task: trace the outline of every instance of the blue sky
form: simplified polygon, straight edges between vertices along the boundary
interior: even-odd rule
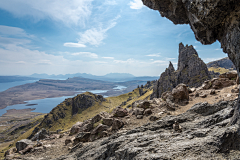
[[[204,45],[196,41],[193,33],[188,25],[175,25],[165,18],[162,18],[158,12],[150,9],[143,5],[141,0],[46,0],[36,1],[30,0],[9,0],[0,2],[0,75],[30,75],[34,73],[60,74],[77,73],[88,73],[96,75],[104,75],[108,73],[130,73],[136,76],[159,76],[168,66],[170,60],[176,67],[178,55],[178,45],[181,41],[184,45],[193,45],[198,52],[201,59],[207,62],[228,56],[221,51],[219,42],[209,45]]]

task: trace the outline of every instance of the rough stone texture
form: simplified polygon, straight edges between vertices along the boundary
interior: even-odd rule
[[[221,67],[222,68],[231,69],[231,68],[235,69],[235,67],[232,61],[227,57],[226,57],[224,58],[223,58],[219,60],[214,61],[207,63],[207,67],[209,68],[212,67],[217,68]]]
[[[134,113],[135,116],[142,115],[143,115],[144,111],[144,109],[142,108],[135,108],[133,113]]]
[[[69,143],[73,143],[73,139],[71,138],[67,138],[65,141],[65,145],[68,145]]]
[[[92,118],[92,123],[96,123],[100,121],[103,117],[99,114],[98,114]]]
[[[178,84],[183,83],[189,86],[190,87],[197,87],[201,86],[204,81],[210,79],[210,76],[206,65],[198,56],[198,54],[191,44],[191,46],[186,45],[185,47],[181,42],[179,45],[179,50],[178,67],[176,71],[175,70],[171,62],[170,63],[168,68],[161,75],[154,89],[154,91],[151,97],[151,99],[156,98],[160,98],[163,92],[168,91],[170,91],[178,85]]]
[[[97,134],[107,130],[109,127],[109,126],[101,124],[100,124],[92,130],[91,133],[91,134],[95,135],[93,134]]]
[[[136,106],[139,108],[148,109],[150,106],[151,105],[150,102],[147,101],[143,101],[143,102],[138,105],[140,106]]]
[[[112,126],[113,122],[113,119],[111,118],[103,118],[103,124],[108,126]]]
[[[26,153],[31,151],[32,148],[33,150],[33,145],[28,145],[26,148],[18,152],[21,154],[26,154]]]
[[[178,85],[172,90],[172,94],[174,98],[174,100],[180,101],[183,100],[188,100],[189,98],[189,94],[187,86],[184,84],[180,84]]]
[[[16,147],[18,152],[24,149],[29,145],[34,145],[34,142],[28,139],[23,139],[17,142],[16,143]]]
[[[230,71],[219,75],[220,78],[226,78],[233,79],[237,79],[237,71]]]
[[[240,34],[240,1],[234,0],[213,0],[209,1],[203,0],[142,0],[144,4],[150,8],[154,9],[159,11],[162,16],[167,18],[171,20],[175,24],[189,24],[194,33],[197,40],[204,44],[211,44],[218,40],[221,44],[221,47],[225,53],[228,53],[228,58],[232,61],[236,68],[239,76],[240,76],[240,40],[239,42]],[[233,124],[237,122],[240,124],[240,120],[239,119],[240,115],[239,111],[240,109],[240,105],[238,102],[236,111],[233,119],[230,124]]]
[[[128,113],[127,109],[124,109],[120,107],[117,107],[115,111],[113,111],[114,118],[115,117],[123,117],[128,115]]]
[[[152,114],[152,110],[151,109],[147,109],[144,111],[144,115],[148,115],[147,116]]]
[[[83,122],[77,122],[77,123],[73,125],[70,131],[70,135],[71,135],[75,134],[79,132],[81,127],[83,124]]]
[[[13,154],[17,152],[17,148],[16,147],[12,147],[14,148],[11,148],[5,152],[4,157],[8,156],[9,155]]]
[[[90,132],[80,132],[75,138],[73,141],[74,141],[74,145],[75,145],[80,142],[88,142],[89,140],[89,138],[91,134]]]
[[[117,119],[114,119],[112,126],[113,131],[114,130],[117,130],[121,128],[124,124],[121,120]]]
[[[89,95],[82,94],[78,96],[77,96],[72,99],[72,115],[73,115],[77,114],[79,110],[88,108],[94,105],[95,102],[102,102],[107,100],[101,95],[97,95],[93,94]]]
[[[113,134],[109,137],[104,138],[85,145],[81,148],[77,149],[75,152],[68,155],[61,156],[58,160],[71,159],[105,159],[118,160],[122,159],[127,160],[150,159],[239,159],[240,155],[230,151],[240,147],[238,132],[236,129],[237,125],[227,126],[233,116],[235,101],[229,102],[224,101],[214,105],[206,103],[199,103],[195,105],[185,113],[175,116],[168,116],[156,121],[131,130]],[[174,132],[173,125],[177,121],[181,127],[182,132]]]
[[[202,90],[211,89],[219,89],[230,86],[236,84],[236,81],[235,80],[231,80],[228,78],[214,78],[211,80],[205,81],[199,89],[204,89]]]
[[[45,138],[49,137],[49,134],[46,129],[42,128],[44,129],[42,129],[37,133],[35,134],[31,140],[33,141],[45,139]]]

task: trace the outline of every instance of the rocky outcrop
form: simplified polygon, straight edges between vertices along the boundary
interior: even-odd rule
[[[219,68],[219,67],[227,69],[232,69],[230,68],[235,69],[236,69],[232,61],[227,57],[226,57],[224,58],[223,58],[219,60],[214,61],[207,63],[207,67],[210,68],[210,67]]]
[[[189,86],[190,87],[197,87],[201,86],[204,81],[210,79],[209,73],[206,65],[198,56],[198,54],[191,44],[191,46],[186,45],[185,47],[181,42],[179,45],[179,50],[178,67],[176,71],[175,70],[171,62],[170,63],[168,68],[161,74],[160,78],[155,86],[153,94],[151,98],[160,98],[163,92],[168,91],[170,91],[178,85],[178,84],[183,83]]]
[[[232,101],[228,102],[224,101],[214,105],[206,103],[199,103],[195,105],[185,113],[175,116],[167,116],[153,123],[149,123],[140,127],[127,131],[120,132],[85,145],[71,153],[67,155],[62,156],[57,160],[72,159],[111,159],[116,160],[124,159],[128,160],[133,159],[239,159],[239,154],[229,151],[233,149],[239,148],[239,138],[236,138],[238,134],[237,130],[235,130],[235,126],[227,126],[233,114],[234,108],[236,101]],[[228,143],[235,144],[229,146]]]
[[[86,93],[80,94],[72,98],[65,99],[63,102],[51,110],[51,112],[46,115],[38,127],[41,128],[47,128],[49,129],[53,127],[53,125],[54,125],[58,124],[60,119],[63,119],[68,116],[71,117],[82,112],[82,111],[95,105],[100,104],[106,100],[102,95],[98,95],[88,92],[84,92]],[[30,138],[35,134],[36,134],[38,130],[34,131],[33,130],[33,134],[28,138]]]
[[[26,139],[23,139],[21,140],[16,143],[16,147],[18,152],[24,150],[27,146],[32,145],[34,145],[34,142],[30,140]]]
[[[102,102],[107,100],[101,95],[97,95],[93,94],[90,95],[82,94],[73,98],[71,104],[72,102],[72,115],[74,115],[78,113],[79,111],[80,110],[88,108],[94,105],[95,102]]]
[[[238,72],[238,77],[240,74],[240,45],[239,41],[240,33],[240,11],[240,1],[232,0],[224,1],[226,0],[214,0],[210,1],[200,0],[142,0],[144,4],[150,8],[154,9],[159,11],[162,16],[167,18],[175,24],[189,24],[194,33],[197,40],[204,44],[211,44],[218,40],[221,44],[221,47],[225,53],[228,53],[228,56],[235,66]],[[240,116],[239,109],[240,105],[238,102],[234,118],[234,120],[230,123],[233,124],[237,122]],[[240,119],[238,123],[240,124]]]

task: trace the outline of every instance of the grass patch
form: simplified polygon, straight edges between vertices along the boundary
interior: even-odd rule
[[[207,69],[210,71],[212,71],[217,72],[221,74],[228,72],[229,70],[224,68],[218,67],[219,68],[211,67]]]

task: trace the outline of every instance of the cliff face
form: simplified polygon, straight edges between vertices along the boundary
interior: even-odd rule
[[[176,71],[175,70],[171,62],[170,63],[168,68],[161,75],[154,89],[154,94],[153,92],[152,98],[157,98],[161,97],[161,94],[166,91],[170,91],[174,88],[179,84],[182,83],[186,84],[191,87],[199,87],[205,80],[210,79],[210,78],[206,64],[198,57],[198,54],[191,44],[191,46],[186,45],[185,47],[181,42],[179,45],[179,50],[178,67]]]
[[[142,0],[145,5],[152,9],[160,11],[161,16],[165,17],[172,21],[175,24],[189,24],[194,33],[197,40],[204,44],[211,44],[218,40],[221,44],[221,47],[225,53],[227,53],[230,60],[232,61],[236,68],[239,76],[240,76],[240,16],[240,0]],[[234,114],[231,120],[228,124],[228,126],[233,128],[236,130],[230,135],[236,140],[232,141],[227,141],[224,143],[228,146],[233,146],[233,149],[239,150],[237,144],[240,138],[239,136],[240,128],[240,96],[238,96],[238,100],[235,106]],[[224,137],[216,140],[220,141],[228,138]],[[224,134],[228,135],[227,130]]]
[[[230,68],[236,69],[232,61],[227,57],[219,60],[218,60],[207,63],[207,67],[210,68],[210,67],[219,68],[219,67],[227,69],[232,69]]]
[[[234,64],[239,74],[240,64],[240,44],[239,40],[240,34],[240,1],[234,0],[213,0],[209,1],[203,0],[142,0],[145,5],[152,9],[159,11],[162,17],[165,17],[172,21],[175,24],[189,24],[194,33],[197,40],[204,44],[212,44],[217,40],[220,42],[224,52],[227,53],[230,59]]]

